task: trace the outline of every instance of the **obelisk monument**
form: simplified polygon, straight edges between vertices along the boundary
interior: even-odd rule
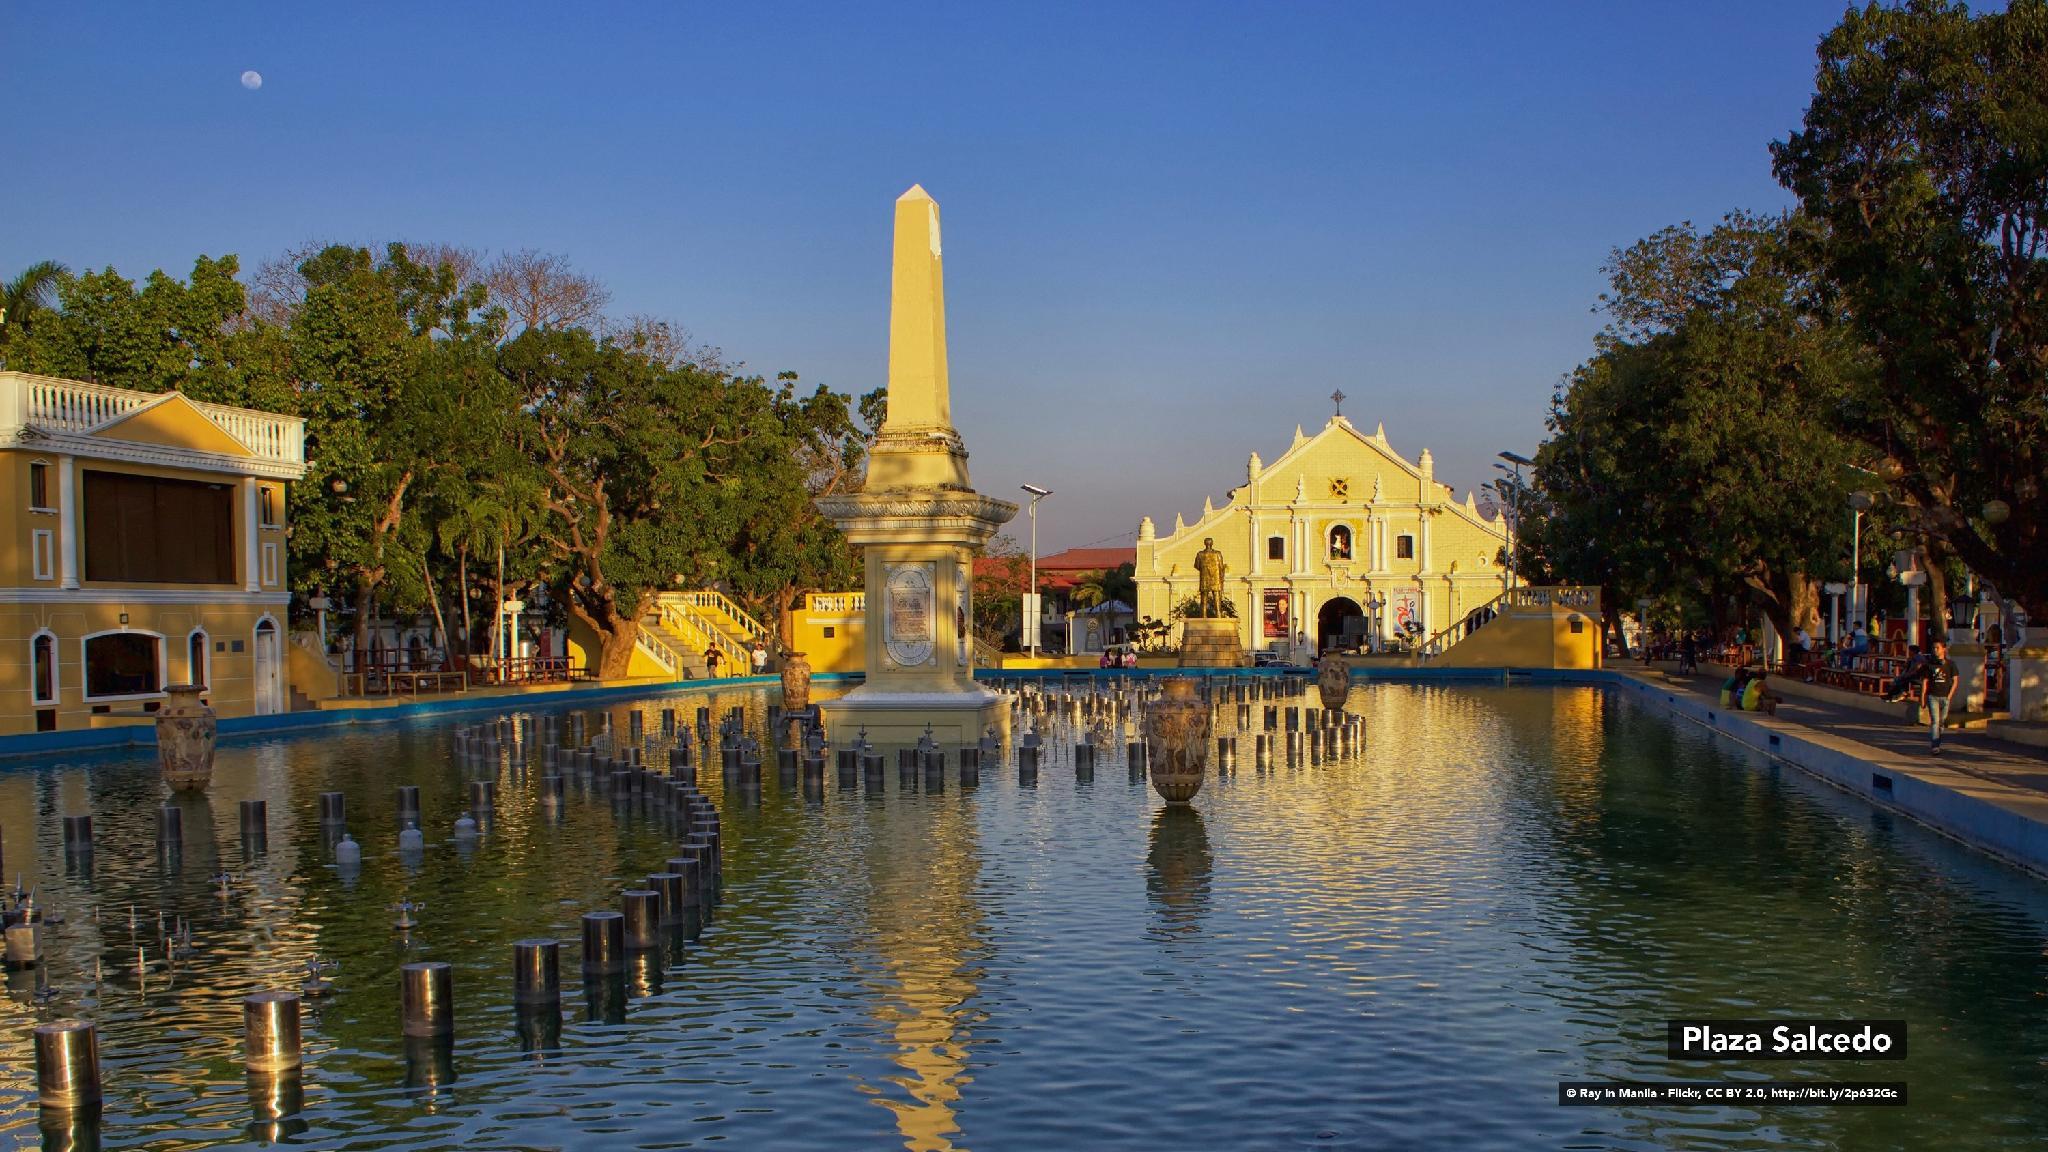
[[[896,201],[886,417],[871,449],[861,491],[818,499],[818,506],[865,555],[866,677],[861,687],[822,706],[837,739],[864,727],[876,743],[909,742],[929,729],[940,745],[971,743],[1004,712],[1005,699],[973,682],[971,561],[981,546],[1018,511],[1016,505],[975,493],[969,482],[966,449],[951,417],[938,204],[920,187],[914,186]]]

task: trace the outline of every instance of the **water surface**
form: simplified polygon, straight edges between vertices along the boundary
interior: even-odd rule
[[[185,854],[172,872],[155,851],[156,768],[140,757],[0,769],[5,858],[61,916],[44,973],[11,973],[0,1019],[0,1138],[34,1146],[39,1132],[28,1033],[36,1021],[75,1014],[98,1022],[108,1079],[100,1136],[107,1147],[193,1148],[283,1139],[331,1148],[765,1148],[1978,1149],[2035,1147],[2048,1129],[2048,886],[1713,738],[1590,688],[1372,686],[1352,692],[1368,735],[1352,755],[1259,768],[1246,734],[1235,771],[1210,780],[1191,811],[1168,811],[1111,756],[1078,781],[1061,727],[1034,787],[992,762],[976,788],[903,789],[891,756],[883,793],[781,786],[773,769],[751,803],[703,775],[724,816],[726,896],[697,939],[636,967],[622,992],[579,986],[576,920],[660,868],[671,842],[657,821],[576,791],[557,819],[535,801],[539,772],[499,767],[496,819],[473,851],[448,842],[468,775],[450,754],[452,721],[360,729],[225,748],[206,804],[187,814]],[[1662,1022],[1673,1017],[1906,1017],[1913,1055],[1903,1064],[1667,1064]],[[1562,1109],[1560,1079],[1907,1080],[1906,1109]],[[240,996],[298,983],[312,957],[339,962],[334,997],[309,1005],[302,1110],[291,1121],[258,1123],[265,1092],[240,1070]],[[449,1067],[409,1056],[397,1030],[396,968],[414,958],[455,963],[459,1035]],[[565,996],[559,1036],[520,1031],[510,1005],[510,941],[562,938]],[[343,790],[366,864],[352,881],[336,875],[316,809],[324,790]],[[432,846],[416,868],[398,858],[392,792],[418,783]],[[763,697],[667,696],[609,709],[616,729],[640,706],[659,756],[659,709],[743,705],[759,721]],[[100,844],[89,865],[63,858],[58,816],[91,811]],[[244,852],[236,802],[270,802],[267,850]],[[193,955],[166,960],[158,913],[193,922]],[[390,929],[399,899],[427,905],[411,934]]]

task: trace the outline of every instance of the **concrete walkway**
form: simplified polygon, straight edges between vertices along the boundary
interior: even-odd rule
[[[2002,740],[1981,731],[1945,730],[1941,757],[1929,755],[1928,726],[1887,719],[1865,711],[1788,695],[1778,706],[1776,718],[1856,742],[1917,766],[1941,766],[1985,780],[2048,793],[2048,749]],[[1687,680],[1665,672],[1660,682],[1667,687],[1679,686],[1717,705],[1719,690],[1727,674],[1715,667]],[[1653,670],[1647,674],[1655,682],[1659,675]]]

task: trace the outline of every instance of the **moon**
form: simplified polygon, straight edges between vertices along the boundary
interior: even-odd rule
[[[240,83],[244,88],[252,91],[260,89],[263,83],[263,77],[260,72],[253,70],[247,70],[240,75]]]

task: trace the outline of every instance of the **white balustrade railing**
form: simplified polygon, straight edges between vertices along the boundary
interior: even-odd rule
[[[657,601],[656,610],[658,620],[663,627],[676,634],[701,653],[708,650],[718,639],[717,634],[704,626],[697,618],[673,603],[666,601]]]
[[[33,428],[50,433],[86,433],[163,399],[163,395],[80,381],[21,373],[0,373],[0,429]],[[295,417],[192,400],[194,407],[259,459],[288,464],[304,464],[303,420]]]
[[[635,635],[635,643],[637,648],[670,676],[677,676],[683,664],[681,657],[673,650],[667,642],[643,629]]]
[[[1510,608],[1533,609],[1569,608],[1597,615],[1600,611],[1600,588],[1596,586],[1519,586],[1508,591],[1504,599]]]
[[[664,601],[680,604],[687,609],[706,618],[705,623],[717,631],[726,631],[725,625],[717,618],[722,616],[742,640],[766,639],[771,632],[724,594],[715,590],[699,590],[680,593],[664,594]]]
[[[807,599],[807,611],[812,614],[849,616],[863,614],[865,610],[865,592],[847,592],[843,593],[811,593]]]

